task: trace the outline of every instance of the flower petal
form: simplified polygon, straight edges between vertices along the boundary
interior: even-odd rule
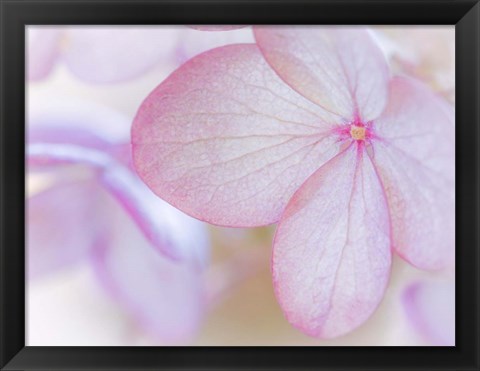
[[[410,320],[422,334],[425,338],[435,345],[448,346],[455,346],[455,286],[453,282],[416,282],[408,287],[405,291],[403,298],[405,309]]]
[[[194,260],[203,266],[208,260],[208,243],[205,232],[199,222],[183,214],[155,196],[129,168],[117,162],[105,152],[90,149],[70,144],[46,144],[32,144],[28,146],[28,154],[29,164],[34,166],[45,165],[51,166],[58,165],[83,165],[95,171],[98,182],[115,197],[128,213],[156,249],[173,259],[185,260]],[[184,228],[190,229],[188,235],[183,232]]]
[[[188,214],[211,223],[227,226],[254,226],[272,223],[278,220],[286,204],[299,185],[323,163],[337,153],[339,145],[330,133],[335,117],[297,94],[280,80],[266,63],[255,45],[244,44],[221,47],[207,52],[190,60],[171,75],[148,96],[141,106],[133,123],[132,138],[134,164],[141,177],[156,194]]]
[[[131,119],[124,115],[108,107],[81,99],[67,97],[59,95],[50,96],[46,97],[29,97],[28,104],[28,138],[29,142],[71,143],[89,147],[102,147],[106,145],[124,144],[130,142],[130,133]]]
[[[201,267],[205,267],[209,261],[209,241],[207,231],[204,224],[184,214],[156,196],[138,177],[133,171],[122,166],[112,166],[98,176],[101,183],[119,203],[130,216],[143,233],[145,238],[159,251],[165,255],[175,260],[188,261]]]
[[[366,122],[375,118],[381,113],[386,103],[389,76],[388,67],[383,55],[366,30],[360,27],[317,27],[311,26],[277,27],[266,26],[262,27],[253,27],[256,41],[268,62],[283,80],[294,89],[312,101],[337,114],[347,121],[360,119]]]
[[[93,258],[94,268],[102,284],[109,292],[137,321],[143,330],[162,343],[177,343],[189,340],[196,330],[203,312],[203,284],[201,271],[188,262],[182,264],[167,259],[153,249],[143,233],[131,223],[129,215],[120,207],[114,198],[106,198],[101,206],[101,210],[110,210],[105,215],[105,231],[98,242]],[[186,234],[191,232],[185,225],[182,232]]]
[[[47,111],[30,115],[29,130],[29,143],[27,147],[28,162],[30,171],[45,167],[50,170],[57,165],[81,165],[91,172],[79,174],[84,178],[86,174],[91,179],[93,174],[98,184],[111,193],[124,208],[156,249],[172,259],[181,260],[192,260],[203,266],[209,261],[209,244],[204,226],[199,222],[187,216],[160,199],[138,178],[129,162],[131,156],[116,156],[119,142],[123,137],[123,130],[102,130],[100,122],[122,127],[122,120],[115,121],[116,115],[109,115],[107,111],[79,104],[75,106],[91,113],[76,116],[69,110]],[[186,228],[190,233],[183,233]]]
[[[72,27],[66,28],[68,35],[68,43],[63,54],[66,64],[73,73],[83,79],[91,82],[104,83],[124,81],[142,74],[167,57],[172,53],[177,42],[177,28],[171,27],[133,27],[129,26],[113,27]]]
[[[86,227],[91,225],[96,216],[93,208],[94,200],[90,197],[92,184],[85,182],[73,182],[73,183],[58,185],[28,198],[27,203],[27,243],[28,277],[33,278],[44,275],[76,263],[86,257],[89,250],[93,247],[94,239],[96,232],[94,228]]]
[[[289,203],[277,229],[273,250],[273,278],[277,298],[289,322],[311,336],[329,338],[342,335],[354,329],[367,320],[374,311],[383,297],[390,272],[391,260],[389,221],[387,206],[382,187],[372,163],[363,150],[353,143],[350,147],[323,166],[305,182]]]
[[[404,258],[419,268],[428,269],[440,269],[454,264],[455,232],[455,136],[453,120],[453,109],[419,83],[405,78],[397,78],[392,80],[390,88],[390,101],[384,113],[374,124],[375,135],[379,137],[375,144],[374,160],[386,190],[392,221],[392,233],[395,250]]]
[[[58,56],[60,48],[61,30],[57,28],[47,27],[29,26],[27,29],[27,37],[26,41],[27,45],[26,53],[27,75],[28,80],[40,80],[46,77],[52,69]]]

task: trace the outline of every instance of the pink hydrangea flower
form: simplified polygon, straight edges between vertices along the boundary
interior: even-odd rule
[[[140,27],[84,26],[78,27],[68,26],[58,27],[30,26],[27,30],[27,75],[29,80],[40,80],[48,76],[57,62],[62,61],[73,74],[82,80],[93,83],[111,83],[125,81],[141,75],[161,63],[175,64],[212,47],[228,44],[234,42],[249,42],[252,38],[250,30],[236,32],[202,33],[187,27],[178,26],[174,27]]]
[[[417,268],[440,269],[453,259],[454,233],[454,128],[453,109],[419,82],[405,78],[391,78],[383,54],[364,29],[340,27],[254,27],[257,45],[234,45],[217,48],[192,59],[175,71],[148,96],[138,110],[132,130],[134,164],[140,176],[157,195],[193,217],[221,226],[252,227],[279,222],[273,246],[272,269],[275,292],[286,318],[303,332],[316,337],[329,338],[345,334],[365,322],[373,313],[383,297],[390,275],[392,249]]]
[[[161,344],[181,343],[191,339],[198,328],[205,309],[204,269],[209,259],[209,244],[206,230],[201,223],[183,214],[154,195],[136,175],[129,164],[130,152],[128,142],[128,120],[110,110],[85,103],[70,105],[60,99],[55,102],[59,108],[30,113],[27,155],[30,174],[45,172],[53,179],[53,185],[28,198],[28,217],[27,230],[29,279],[34,279],[80,262],[90,262],[102,286],[132,317],[144,331]]]
[[[455,287],[454,283],[450,281],[444,282],[422,282],[418,281],[408,286],[403,295],[402,299],[407,316],[412,324],[422,336],[425,340],[434,345],[445,346],[455,346]]]

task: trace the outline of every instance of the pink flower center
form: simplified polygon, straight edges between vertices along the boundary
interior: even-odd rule
[[[354,124],[353,123],[350,127],[350,134],[353,139],[358,141],[359,140],[364,141],[367,133],[367,131],[366,127],[362,126],[358,126]]]
[[[337,127],[334,131],[339,137],[341,141],[348,140],[353,140],[357,142],[361,142],[370,141],[374,136],[372,130],[372,122],[368,122],[365,124],[358,120]]]

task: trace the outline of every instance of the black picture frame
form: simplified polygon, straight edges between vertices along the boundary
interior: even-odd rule
[[[1,157],[0,168],[1,242],[0,365],[2,370],[168,370],[422,370],[480,370],[479,311],[480,266],[479,261],[479,208],[480,40],[480,5],[478,0],[316,0],[283,0],[279,1],[253,0],[196,0],[0,0],[1,31],[1,59],[0,72],[1,92],[0,127]],[[24,74],[25,26],[30,24],[321,24],[397,24],[401,25],[440,24],[456,24],[456,287],[456,347],[81,347],[25,347],[25,266],[24,262],[25,194],[25,81]]]

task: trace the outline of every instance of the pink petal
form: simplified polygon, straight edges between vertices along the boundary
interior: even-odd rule
[[[342,335],[354,329],[366,321],[374,311],[383,297],[390,272],[391,258],[388,212],[383,190],[371,161],[362,148],[358,149],[355,143],[323,166],[305,182],[289,203],[277,229],[273,250],[273,278],[277,298],[289,322],[309,335],[322,338],[329,338]]]
[[[150,94],[142,104],[133,123],[132,138],[134,163],[139,175],[156,194],[188,214],[211,223],[229,226],[254,226],[271,223],[278,220],[286,204],[298,186],[322,164],[339,151],[335,136],[329,135],[336,118],[294,92],[277,77],[266,63],[255,45],[246,44],[221,47],[205,53],[185,63]]]
[[[413,325],[418,329],[425,339],[435,345],[446,346],[455,346],[455,286],[453,282],[418,282],[409,286],[406,290],[403,296],[403,300],[407,314]]]
[[[94,198],[90,197],[92,184],[85,182],[76,182],[56,186],[33,196],[27,199],[27,244],[28,274],[31,279],[71,265],[86,257],[89,250],[93,245],[95,233],[94,228],[88,228],[96,218],[94,207]]]
[[[311,26],[277,27],[265,26],[263,27],[254,27],[254,33],[258,44],[268,62],[283,80],[298,92],[316,103],[337,114],[347,121],[359,118],[365,122],[375,118],[382,112],[387,100],[388,67],[381,51],[370,37],[366,30],[360,27],[319,27]]]
[[[83,79],[91,82],[104,83],[124,81],[137,76],[147,71],[163,60],[168,58],[173,51],[177,41],[177,29],[171,27],[167,28],[157,27],[133,27],[129,26],[113,27],[100,26],[100,27],[68,27],[68,44],[63,54],[66,64],[73,73]]]
[[[102,210],[109,210],[105,215],[106,229],[98,242],[93,261],[95,270],[102,284],[108,291],[137,321],[144,330],[161,343],[175,343],[184,342],[190,339],[197,329],[203,312],[203,284],[201,272],[189,263],[179,263],[168,260],[151,248],[150,243],[142,232],[131,223],[129,215],[122,209],[113,198],[106,198],[102,204],[97,206]],[[187,234],[192,232],[183,225],[183,233]]]
[[[26,39],[27,47],[26,52],[27,76],[28,80],[40,80],[46,77],[52,69],[58,56],[60,48],[60,41],[62,34],[60,29],[51,27],[28,26],[26,30],[27,34]]]
[[[392,79],[390,90],[390,101],[384,113],[374,124],[375,133],[380,139],[375,142],[374,160],[386,190],[392,221],[392,233],[395,249],[402,257],[421,269],[439,269],[454,264],[455,234],[455,136],[453,120],[453,110],[421,84],[412,80],[401,78]]]
[[[81,165],[92,172],[85,175],[95,174],[96,181],[113,195],[143,232],[154,248],[172,259],[181,260],[192,260],[203,266],[209,261],[209,247],[205,229],[203,225],[170,206],[151,192],[135,173],[129,161],[131,156],[129,150],[127,160],[117,155],[123,131],[112,130],[108,131],[100,129],[107,123],[114,127],[122,125],[121,116],[107,114],[110,112],[90,106],[78,105],[77,110],[89,111],[89,114],[73,114],[68,110],[62,110],[31,114],[29,124],[29,143],[27,147],[27,157],[30,171],[46,168],[52,170],[52,166],[65,165]]]

